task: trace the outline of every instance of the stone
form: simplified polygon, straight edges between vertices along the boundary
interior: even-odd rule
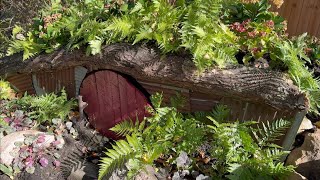
[[[178,169],[180,167],[188,167],[191,163],[192,162],[190,158],[189,158],[187,153],[185,152],[181,152],[179,156],[176,160],[177,165]]]
[[[293,150],[292,151],[289,155],[286,162],[287,165],[292,165],[297,166],[296,171],[308,179],[320,179],[320,130],[318,129],[313,133],[306,133],[302,146],[297,148]]]
[[[208,176],[205,176],[202,174],[201,174],[195,178],[197,179],[195,180],[209,180],[212,179]]]
[[[172,178],[172,180],[182,180],[182,178],[180,176],[179,172],[175,172]]]
[[[156,172],[154,168],[152,166],[148,165],[143,169],[145,170],[141,170],[139,174],[135,176],[137,177],[133,178],[136,180],[158,180],[156,176],[155,177]]]
[[[43,132],[38,131],[34,130],[27,130],[25,131],[21,131],[15,132],[3,137],[0,142],[0,163],[2,163],[8,166],[10,166],[14,158],[11,154],[10,156],[10,152],[12,152],[15,147],[16,149],[15,143],[18,142],[23,142],[25,138],[24,134],[25,135],[35,135],[43,133]],[[45,135],[45,140],[43,143],[39,143],[40,146],[49,147],[50,145],[55,139],[54,135]]]
[[[309,119],[305,118],[304,118],[299,128],[298,133],[298,134],[303,132],[307,130],[313,129],[314,127],[312,123]]]

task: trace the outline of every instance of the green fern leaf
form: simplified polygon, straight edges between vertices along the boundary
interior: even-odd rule
[[[270,124],[268,121],[267,124],[266,124],[262,122],[262,125],[258,126],[254,129],[252,129],[252,132],[255,138],[260,146],[264,146],[269,145],[266,143],[271,142],[277,140],[277,137],[281,136],[283,131],[287,128],[289,127],[290,123],[291,122],[281,119],[274,121]]]
[[[127,141],[123,140],[120,140],[116,142],[117,143],[112,146],[112,149],[108,149],[106,153],[107,157],[102,158],[100,162],[99,175],[98,179],[100,180],[104,177],[110,175],[115,169],[120,168],[130,159],[142,149],[142,146],[139,140],[136,136],[131,136],[127,135],[126,138]]]

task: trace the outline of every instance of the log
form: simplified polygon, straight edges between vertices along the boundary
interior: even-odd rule
[[[269,105],[281,111],[292,111],[297,112],[303,110],[308,110],[309,106],[308,100],[305,94],[301,92],[286,75],[286,74],[268,69],[261,69],[250,67],[240,66],[222,69],[210,69],[200,74],[191,60],[191,55],[181,54],[174,54],[164,55],[155,47],[143,45],[132,45],[124,43],[108,45],[103,47],[101,54],[93,56],[86,56],[85,50],[81,49],[70,52],[63,49],[58,50],[50,54],[42,54],[30,60],[22,61],[22,54],[18,54],[0,59],[0,76],[3,78],[19,73],[32,73],[40,71],[46,71],[76,66],[83,66],[92,69],[108,69],[120,72],[131,76],[137,79],[146,81],[159,83],[188,89],[192,91],[209,94],[215,94],[247,101],[249,102],[264,103]]]

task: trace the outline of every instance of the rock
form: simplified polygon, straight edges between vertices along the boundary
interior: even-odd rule
[[[8,166],[10,166],[14,158],[11,154],[10,156],[10,152],[12,152],[15,147],[16,149],[15,143],[18,142],[23,142],[25,138],[24,134],[25,135],[35,135],[43,133],[43,132],[38,131],[34,130],[28,130],[24,131],[21,131],[15,132],[3,137],[0,142],[0,155],[1,153],[0,159],[0,163],[2,163]],[[45,142],[38,144],[45,147],[49,147],[52,142],[56,140],[55,139],[54,135],[45,135]]]
[[[180,176],[179,172],[175,172],[172,178],[172,180],[182,180],[182,178]]]
[[[145,170],[141,170],[139,174],[135,177],[135,180],[158,180],[156,176],[154,175],[156,174],[155,170],[152,166],[148,165],[145,168]]]
[[[188,167],[191,163],[191,159],[189,158],[187,153],[185,152],[181,152],[179,156],[176,160],[177,164],[177,167]]]
[[[306,178],[300,174],[296,172],[293,172],[291,175],[290,174],[286,180],[307,180],[307,178]]]
[[[286,162],[287,165],[292,165],[297,166],[296,171],[308,179],[320,179],[320,130],[317,130],[313,133],[306,133],[304,141],[301,147],[294,149],[289,155]]]
[[[209,180],[212,179],[208,176],[205,176],[202,174],[201,174],[195,178],[197,179],[195,180]]]
[[[98,175],[99,167],[96,165],[92,163],[86,162],[81,168],[77,169],[74,171],[72,171],[70,175],[67,179],[68,180],[85,180],[98,179]]]
[[[307,130],[313,129],[314,127],[312,123],[309,119],[305,118],[304,118],[299,128],[298,133],[301,133]]]

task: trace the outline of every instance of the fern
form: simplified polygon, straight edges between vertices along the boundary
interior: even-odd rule
[[[26,111],[30,111],[29,116],[30,114],[30,117],[37,120],[40,125],[42,122],[49,121],[50,124],[53,118],[57,118],[64,119],[66,118],[70,111],[75,105],[75,101],[73,100],[68,101],[67,99],[67,95],[65,91],[66,90],[62,90],[60,96],[57,95],[53,93],[35,97],[25,94],[25,96],[19,99],[15,100],[10,103],[12,107],[16,104],[18,104],[21,108],[21,109]]]
[[[131,119],[123,121],[117,124],[113,127],[110,130],[116,133],[117,133],[118,136],[123,136],[141,132],[144,130],[146,121],[144,120],[140,122],[138,118],[138,116],[134,123]]]
[[[230,110],[227,106],[223,105],[217,105],[210,115],[212,116],[208,118],[212,118],[211,117],[215,120],[219,122],[222,122],[227,120],[227,118],[230,114]]]
[[[127,135],[126,137],[126,141],[124,140],[120,140],[116,142],[117,143],[112,146],[113,149],[109,149],[104,153],[108,156],[106,157],[101,159],[100,163],[101,161],[99,172],[99,180],[113,172],[115,169],[120,168],[130,159],[132,158],[142,150],[142,146],[140,142],[137,137]]]
[[[211,154],[216,160],[214,168],[219,174],[212,175],[222,178],[225,176],[230,179],[253,179],[251,180],[262,178],[262,179],[277,178],[285,176],[294,170],[294,166],[289,166],[285,167],[282,163],[274,163],[277,161],[284,155],[289,153],[281,150],[281,147],[270,143],[282,134],[280,133],[289,126],[289,122],[281,119],[270,123],[263,123],[252,131],[253,127],[250,127],[256,122],[237,123],[239,122],[231,123],[221,123],[215,120],[215,118],[208,116],[208,119],[212,120],[212,125],[207,126],[212,129],[213,135],[212,147]],[[222,112],[226,112],[225,107],[221,106],[220,108]],[[253,132],[256,141],[251,137],[250,132]],[[221,115],[217,112],[218,115]]]
[[[252,132],[255,138],[260,146],[263,146],[267,145],[268,142],[271,142],[277,140],[277,137],[281,136],[283,131],[290,126],[290,122],[282,119],[279,120],[274,121],[270,124],[268,120],[267,123],[262,122],[260,126],[258,124],[257,128],[253,129]]]

